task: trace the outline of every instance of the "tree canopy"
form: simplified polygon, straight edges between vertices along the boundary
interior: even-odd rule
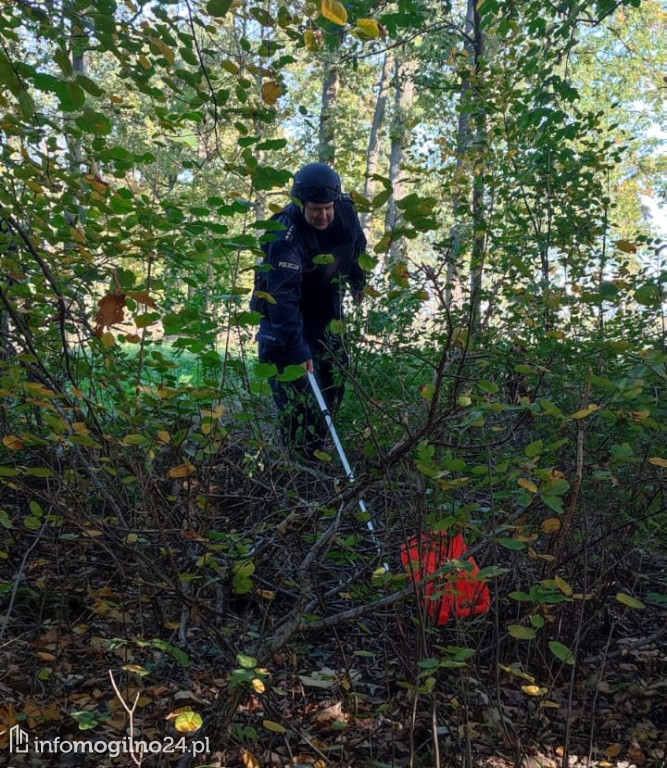
[[[133,726],[152,739],[206,737],[207,754],[160,755],[160,765],[462,765],[617,765],[661,765],[665,602],[665,251],[661,221],[651,214],[666,194],[659,122],[664,92],[664,12],[656,0],[364,1],[129,0],[14,0],[0,6],[0,651],[6,672],[0,680],[0,749],[7,749],[13,725],[43,737],[117,739]],[[306,468],[280,446],[267,383],[277,370],[258,361],[253,340],[260,317],[248,305],[264,244],[276,236],[273,215],[288,202],[293,172],[317,158],[334,164],[360,213],[370,246],[360,262],[369,275],[364,303],[333,328],[353,360],[338,429],[356,469],[350,485],[333,450]],[[460,577],[489,586],[491,612],[436,626],[426,598]],[[429,585],[415,579],[401,554],[422,535],[465,536],[469,551],[448,557]]]

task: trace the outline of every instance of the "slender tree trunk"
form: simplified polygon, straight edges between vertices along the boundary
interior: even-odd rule
[[[340,86],[340,77],[338,68],[334,65],[329,65],[324,77],[322,91],[322,101],[319,124],[319,139],[317,151],[319,161],[333,164],[335,159],[335,127],[334,114]]]
[[[388,54],[385,54],[378,87],[376,104],[372,123],[369,138],[363,196],[369,199],[375,194],[376,182],[371,177],[378,172],[380,149],[379,134],[385,118],[391,68]],[[361,225],[368,240],[369,237],[369,213],[363,212],[360,217]]]
[[[484,50],[484,41],[476,0],[468,0],[466,22],[466,33],[463,47],[464,53],[470,63],[461,84],[456,153],[458,182],[461,186],[454,195],[453,206],[454,225],[450,232],[451,247],[447,255],[448,259],[445,298],[448,306],[461,301],[463,284],[460,271],[466,246],[466,232],[472,229],[469,284],[470,294],[470,326],[473,332],[479,331],[481,316],[481,293],[486,246],[484,201],[485,185],[484,151],[485,147],[486,119],[479,94],[481,82],[481,61]],[[471,197],[471,220],[466,224],[462,219],[468,193]],[[471,177],[470,184],[462,182],[465,175]]]
[[[396,202],[405,196],[404,181],[401,173],[404,151],[409,138],[409,129],[406,125],[406,116],[414,97],[414,65],[409,62],[404,62],[398,56],[393,61],[394,97],[394,112],[391,127],[391,142],[389,176],[392,186],[392,194],[389,201],[386,219],[386,230],[395,232],[400,220],[399,211]],[[406,250],[404,238],[398,237],[392,239],[387,259],[388,264],[394,264],[404,259]]]

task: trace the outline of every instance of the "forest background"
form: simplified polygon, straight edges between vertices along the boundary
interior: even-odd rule
[[[665,766],[666,578],[664,249],[659,208],[665,193],[659,122],[664,91],[664,12],[654,0],[321,2],[12,0],[0,6],[0,434],[0,752],[8,754],[8,730],[15,725],[41,738],[118,739],[132,729],[146,739],[208,737],[210,753],[118,758],[122,765],[507,766]],[[335,164],[358,207],[368,238],[366,299],[336,328],[353,359],[338,428],[357,473],[350,486],[333,453],[314,468],[296,465],[277,440],[268,383],[275,370],[257,363],[253,338],[259,318],[247,308],[261,246],[276,230],[270,216],[287,202],[292,172],[314,158]],[[493,597],[490,613],[437,627],[400,562],[401,546],[423,531],[464,533]],[[32,755],[30,765],[53,765],[53,759]]]

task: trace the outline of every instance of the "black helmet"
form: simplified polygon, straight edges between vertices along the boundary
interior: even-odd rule
[[[293,186],[291,192],[291,196],[302,201],[320,204],[334,202],[341,198],[341,181],[339,175],[329,166],[324,163],[315,162],[306,165],[295,174]]]

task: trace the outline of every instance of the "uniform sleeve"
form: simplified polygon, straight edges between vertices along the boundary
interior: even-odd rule
[[[289,364],[300,364],[312,357],[311,351],[303,336],[303,322],[300,304],[302,286],[303,260],[299,250],[294,243],[284,237],[273,242],[268,248],[267,262],[272,268],[266,273],[267,281],[267,292],[276,302],[267,302],[267,311],[271,332],[278,344],[285,349]]]
[[[355,225],[355,235],[354,242],[353,257],[348,279],[352,291],[356,293],[362,290],[365,286],[367,277],[366,273],[359,264],[359,256],[365,251],[367,244],[366,238],[360,224],[355,208],[353,208],[353,213]]]

